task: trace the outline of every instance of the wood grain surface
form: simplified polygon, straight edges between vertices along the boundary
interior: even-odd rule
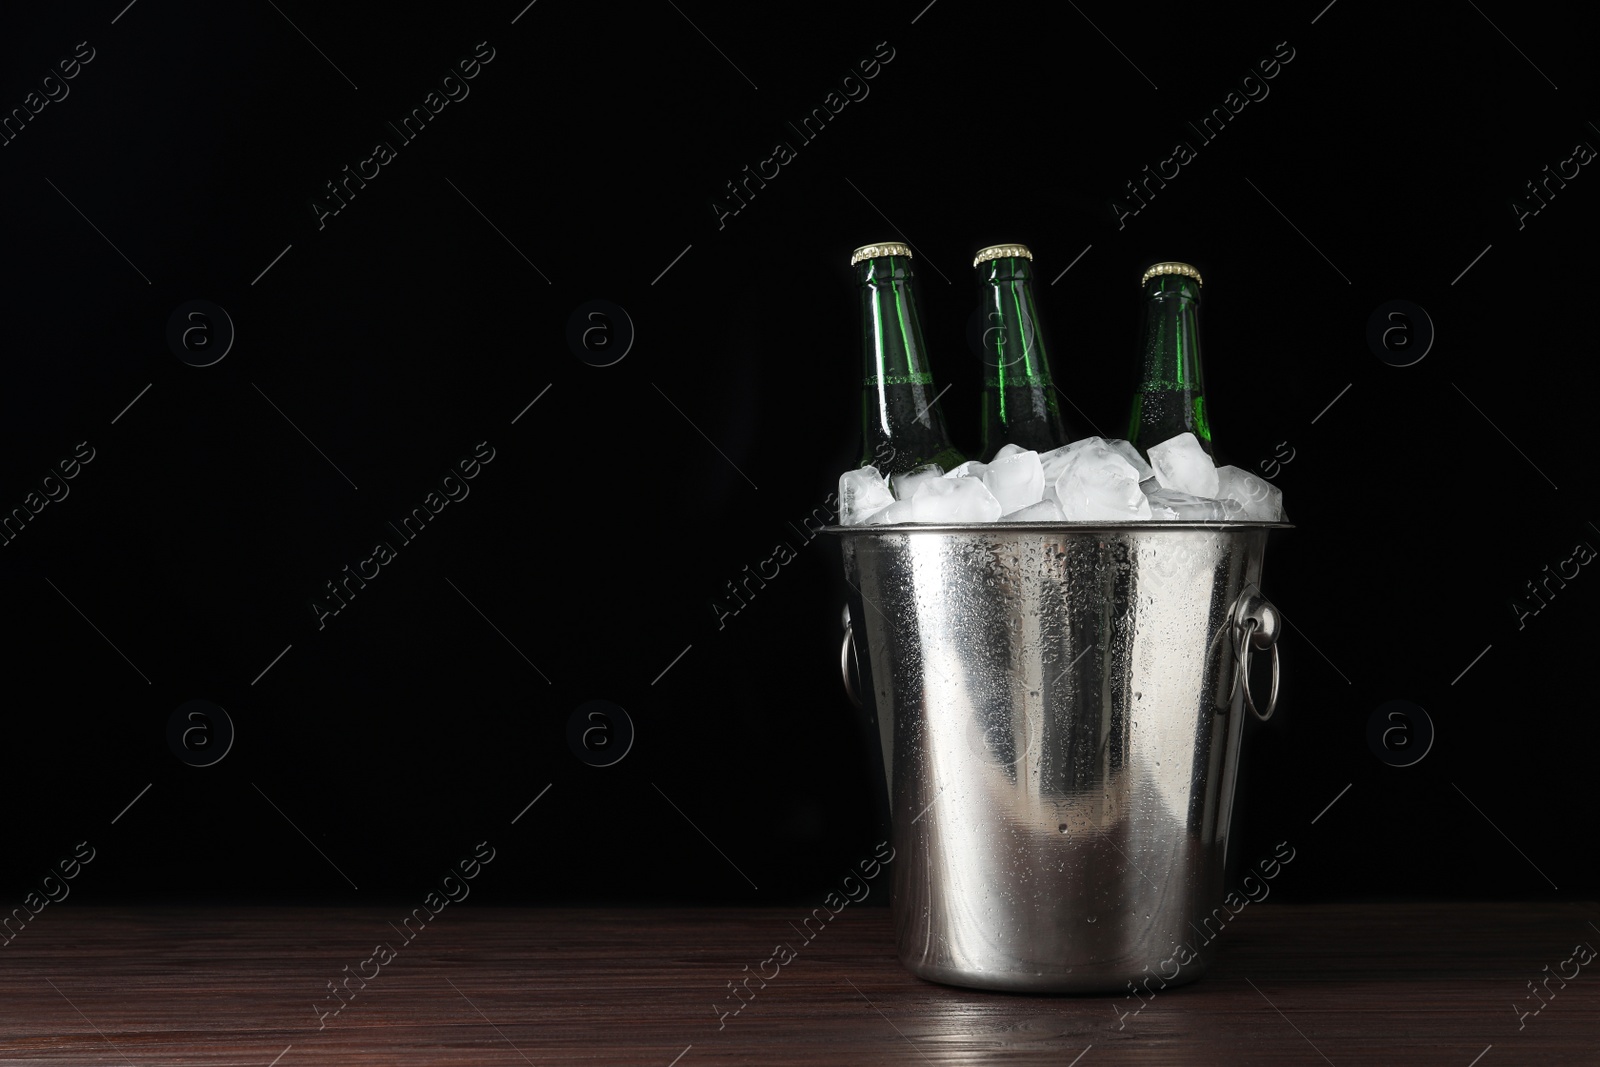
[[[804,909],[691,910],[447,908],[408,942],[397,929],[405,909],[49,907],[0,950],[0,1064],[342,1065],[469,1065],[934,1064],[1167,1065],[1244,1064],[1413,1064],[1455,1067],[1600,1063],[1600,963],[1571,963],[1576,944],[1600,945],[1599,908],[1587,903],[1495,903],[1382,903],[1251,907],[1228,927],[1209,976],[1142,1002],[1119,996],[1030,996],[969,991],[923,982],[895,962],[888,909],[847,908],[808,943],[791,926]],[[760,969],[781,942],[797,951],[735,1015],[728,985]],[[330,999],[329,984],[353,974],[351,991],[342,1002]]]

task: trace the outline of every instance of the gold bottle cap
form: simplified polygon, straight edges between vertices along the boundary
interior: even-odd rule
[[[1200,272],[1190,264],[1174,261],[1168,261],[1152,265],[1145,271],[1140,281],[1141,287],[1152,278],[1160,275],[1175,274],[1194,278],[1197,283],[1203,284]]]
[[[897,242],[883,242],[859,247],[852,254],[850,262],[852,266],[865,259],[897,255],[912,258],[911,249],[905,244]]]
[[[980,250],[976,255],[973,261],[973,268],[984,262],[1003,257],[1018,257],[1033,260],[1033,254],[1026,246],[1019,244],[1004,244],[989,246]]]

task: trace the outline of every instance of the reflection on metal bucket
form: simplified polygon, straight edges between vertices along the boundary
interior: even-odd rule
[[[1268,717],[1276,700],[1277,613],[1257,593],[1268,531],[1287,524],[1166,522],[1102,526],[1045,524],[829,528],[841,537],[853,635],[867,710],[878,719],[896,855],[893,908],[899,958],[920,977],[958,985],[1020,991],[1119,992],[1194,934],[1191,927],[1220,895],[1244,712],[1251,651],[1272,649],[1272,695],[1258,715]],[[1204,958],[1179,980],[1200,976]]]

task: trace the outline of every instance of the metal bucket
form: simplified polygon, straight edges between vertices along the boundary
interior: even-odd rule
[[[1287,523],[1136,523],[829,527],[841,539],[850,600],[842,665],[848,690],[854,658],[881,744],[895,855],[892,907],[899,960],[922,978],[960,986],[1031,992],[1121,992],[1130,980],[1147,979],[1182,945],[1204,941],[1194,935],[1220,897],[1245,707],[1265,720],[1277,702],[1279,614],[1258,593],[1268,531]],[[1251,650],[1272,650],[1271,694],[1259,711],[1248,689]],[[1202,947],[1165,984],[1198,979],[1209,961]]]

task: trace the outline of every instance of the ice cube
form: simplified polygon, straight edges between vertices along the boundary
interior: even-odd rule
[[[1028,450],[1022,446],[1012,443],[1007,443],[1000,447],[990,461],[991,464],[998,461]]]
[[[1001,504],[981,480],[970,478],[936,478],[921,485],[911,501],[911,520],[918,522],[947,523],[960,522],[995,522],[1002,514]]]
[[[857,525],[865,523],[869,516],[895,502],[886,480],[874,467],[869,465],[846,473],[841,476],[839,485],[840,525]]]
[[[1003,521],[1030,522],[1048,522],[1064,521],[1065,516],[1059,504],[1054,499],[1043,499],[1036,503],[1001,516]]]
[[[1242,505],[1243,511],[1240,518],[1246,521],[1276,522],[1284,520],[1281,489],[1257,476],[1234,466],[1230,465],[1218,468],[1219,485],[1218,496],[1231,497]]]
[[[1185,521],[1229,521],[1241,517],[1242,507],[1236,500],[1204,498],[1177,490],[1158,488],[1147,495],[1153,515],[1158,507],[1174,512],[1173,518]]]
[[[910,501],[918,489],[929,481],[939,479],[944,473],[943,468],[935,463],[929,463],[906,473],[890,476],[890,487],[895,500],[900,501]]]
[[[964,477],[981,477],[989,465],[975,460],[968,460],[942,475],[947,478]]]
[[[996,458],[982,474],[983,483],[999,502],[1005,514],[1041,501],[1044,485],[1044,474],[1038,452],[1022,450],[1008,456]]]
[[[1210,457],[1202,448],[1193,433],[1186,432],[1148,449],[1149,461],[1162,488],[1173,489],[1199,497],[1214,498],[1218,495],[1218,475]]]
[[[866,521],[866,525],[898,524],[913,521],[912,506],[912,501],[906,500],[893,503],[873,513]]]
[[[1104,442],[1107,446],[1125,458],[1138,472],[1138,476],[1141,482],[1146,479],[1154,476],[1154,472],[1150,465],[1140,455],[1137,449],[1130,441],[1123,439],[1114,439]]]
[[[1103,438],[1098,437],[1087,437],[1040,454],[1047,490],[1055,485],[1071,456],[1080,449],[1095,444],[1104,444]]]
[[[1121,521],[1144,520],[1151,518],[1150,503],[1139,487],[1138,471],[1123,457],[1102,442],[1085,445],[1071,455],[1055,486],[1056,495],[1067,521]]]

